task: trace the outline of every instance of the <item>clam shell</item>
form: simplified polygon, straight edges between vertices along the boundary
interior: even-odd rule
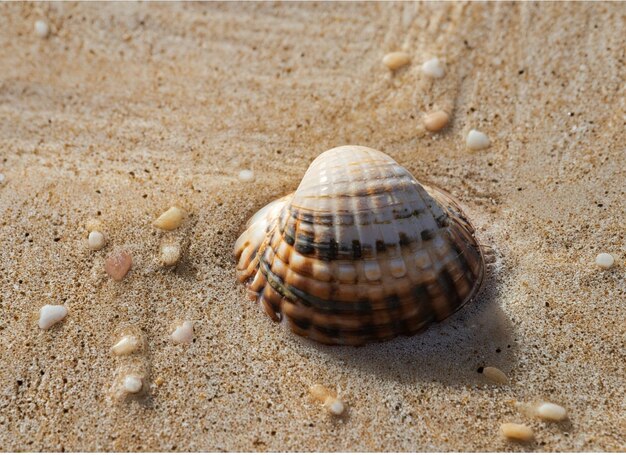
[[[384,153],[362,146],[342,146],[324,152],[313,161],[295,192],[269,204],[254,215],[234,246],[238,280],[246,284],[250,298],[257,301],[274,321],[286,320],[293,332],[325,344],[361,345],[368,342],[387,340],[399,335],[413,335],[433,322],[443,320],[469,301],[478,291],[484,275],[483,257],[472,227],[460,208],[447,194],[435,188],[422,185],[405,169]]]

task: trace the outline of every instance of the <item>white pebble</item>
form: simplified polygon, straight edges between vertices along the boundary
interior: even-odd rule
[[[164,266],[172,266],[176,264],[179,260],[181,256],[181,249],[179,243],[163,243],[161,246],[161,260]]]
[[[472,129],[469,133],[467,137],[466,143],[467,147],[471,150],[481,150],[486,148],[490,146],[490,141],[487,135],[479,131]]]
[[[97,231],[93,231],[89,233],[88,240],[88,245],[90,249],[94,251],[102,249],[105,245],[106,241],[103,233]]]
[[[392,52],[387,54],[383,58],[383,64],[393,71],[398,69],[406,65],[410,62],[410,56],[405,52]]]
[[[607,253],[601,253],[597,255],[596,259],[596,263],[600,268],[605,269],[610,269],[614,264],[614,258],[611,254]]]
[[[142,389],[143,385],[143,381],[141,377],[136,376],[132,375],[129,375],[124,378],[123,385],[125,391],[129,393],[137,393]]]
[[[0,174],[0,185],[4,183],[5,181],[5,175],[1,173]]]
[[[41,20],[37,20],[34,25],[35,34],[41,38],[45,38],[48,37],[50,31],[49,26],[45,21]]]
[[[140,340],[136,336],[132,335],[126,335],[119,340],[111,349],[114,354],[118,356],[127,355],[131,354],[139,349],[141,344]]]
[[[336,415],[341,415],[344,411],[345,407],[343,403],[340,399],[336,398],[329,397],[324,401],[324,406],[331,414]]]
[[[67,315],[68,311],[66,307],[62,305],[45,305],[40,309],[39,324],[40,329],[47,329],[64,319]]]
[[[537,406],[535,410],[536,416],[542,419],[552,421],[560,421],[564,420],[567,416],[567,412],[565,408],[556,404],[552,403],[544,402]]]
[[[442,64],[438,58],[433,58],[423,63],[421,68],[423,73],[428,76],[432,78],[442,78],[445,74],[444,68]]]
[[[194,334],[193,333],[193,323],[189,321],[185,321],[180,325],[172,332],[171,337],[174,342],[178,344],[189,344],[193,339]]]
[[[250,182],[254,180],[254,175],[253,171],[246,169],[245,170],[241,170],[238,175],[239,180],[243,182]]]

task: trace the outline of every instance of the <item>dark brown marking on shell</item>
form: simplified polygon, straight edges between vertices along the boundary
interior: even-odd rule
[[[361,344],[419,332],[433,322],[442,320],[461,307],[476,294],[484,273],[482,254],[473,234],[474,230],[458,205],[449,195],[439,190],[420,186],[408,172],[384,154],[360,147],[344,147],[324,153],[311,165],[296,193],[280,200],[255,227],[254,222],[237,242],[238,278],[248,283],[252,294],[257,295],[266,312],[276,321],[282,314],[294,333],[328,344]],[[263,229],[266,239],[262,242],[254,229]],[[254,240],[252,245],[244,241],[248,236]]]

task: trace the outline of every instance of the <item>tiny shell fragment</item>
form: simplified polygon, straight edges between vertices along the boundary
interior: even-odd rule
[[[311,386],[309,390],[313,398],[318,401],[323,403],[323,407],[330,413],[334,415],[340,415],[345,411],[345,406],[343,402],[338,398],[337,398],[336,394],[324,386],[320,384],[316,384]]]
[[[193,333],[193,323],[190,321],[184,321],[181,325],[177,326],[175,330],[172,332],[171,337],[174,342],[178,344],[188,344],[192,342],[194,334]]]
[[[158,217],[154,222],[154,226],[160,229],[170,231],[175,229],[179,227],[182,223],[186,214],[185,211],[177,207],[171,207],[165,212]]]
[[[484,149],[490,147],[490,141],[487,135],[479,131],[472,129],[468,134],[466,141],[466,144],[469,149],[475,151]]]
[[[435,132],[439,131],[447,126],[449,119],[449,115],[444,111],[440,110],[427,114],[424,118],[424,126],[428,131]]]
[[[128,355],[131,354],[139,349],[141,345],[141,341],[136,336],[132,335],[126,335],[121,338],[111,349],[114,354],[118,356]]]
[[[547,402],[543,402],[535,408],[535,415],[540,418],[544,420],[553,421],[560,421],[564,420],[567,416],[567,412],[565,408],[556,404]]]
[[[385,55],[382,60],[384,65],[388,67],[392,71],[400,68],[406,65],[410,62],[410,56],[405,52],[392,52]]]
[[[113,253],[106,259],[105,264],[105,271],[113,280],[117,281],[121,281],[126,275],[130,269],[132,265],[132,258],[128,252],[124,250],[120,250]]]
[[[422,64],[422,72],[426,75],[432,78],[441,78],[445,75],[445,71],[442,64],[438,58],[432,58]]]
[[[511,423],[505,423],[500,426],[501,433],[508,439],[516,440],[518,441],[527,442],[532,440],[534,436],[533,430],[529,427],[525,425],[521,424]]]
[[[607,253],[601,253],[597,255],[596,260],[596,264],[601,268],[607,270],[605,269],[610,269],[614,264],[614,258],[611,254]]]
[[[497,368],[493,367],[486,367],[483,369],[483,373],[486,378],[495,383],[504,384],[508,384],[508,379],[505,373]]]
[[[40,310],[39,322],[38,323],[40,328],[45,330],[51,327],[62,320],[67,316],[68,311],[66,307],[62,305],[44,305]]]
[[[174,242],[170,242],[168,243],[163,243],[161,246],[161,261],[163,265],[168,266],[172,266],[178,263],[180,259],[181,255],[181,249],[179,244]]]

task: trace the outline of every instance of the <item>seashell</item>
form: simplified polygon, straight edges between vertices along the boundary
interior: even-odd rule
[[[420,184],[408,171],[384,153],[362,146],[342,146],[324,152],[313,161],[295,192],[265,206],[248,221],[246,231],[238,238],[234,249],[238,281],[246,284],[250,300],[256,300],[274,321],[285,320],[293,332],[325,344],[360,345],[368,342],[388,340],[399,335],[412,335],[424,329],[433,322],[445,319],[476,295],[484,275],[483,255],[470,223],[456,202],[441,190]]]

